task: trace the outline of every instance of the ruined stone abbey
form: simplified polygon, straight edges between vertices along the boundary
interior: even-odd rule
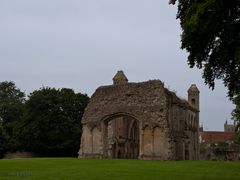
[[[181,99],[174,93],[165,88],[163,83],[159,80],[151,80],[146,82],[134,83],[129,83],[127,78],[122,71],[118,71],[113,80],[113,85],[99,87],[92,96],[83,116],[83,131],[81,141],[81,146],[79,152],[79,157],[112,158],[145,159],[170,160],[194,160],[199,159],[199,137],[198,133],[199,125],[199,90],[193,83],[188,91],[188,101]]]

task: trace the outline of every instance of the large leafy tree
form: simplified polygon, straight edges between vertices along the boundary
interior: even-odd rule
[[[30,94],[29,98],[26,102],[26,113],[20,126],[19,139],[22,145],[22,149],[33,152],[51,156],[76,156],[80,145],[81,127],[81,119],[85,108],[89,100],[88,96],[84,94],[79,93],[75,93],[72,89],[59,89],[44,87],[39,90],[37,90]]]
[[[23,115],[24,110],[25,94],[20,89],[16,87],[15,83],[13,82],[11,82],[5,81],[0,83],[0,156],[6,151],[10,151],[17,147],[17,142],[15,136],[15,129],[16,125],[21,119]]]
[[[215,84],[215,80],[219,79],[223,80],[224,84],[228,89],[228,96],[235,103],[236,107],[233,111],[233,118],[238,123],[237,130],[240,140],[240,109],[239,111],[240,103],[240,0],[170,0],[170,3],[174,4],[178,1],[178,10],[177,17],[180,21],[182,32],[181,39],[182,43],[181,47],[189,52],[188,58],[188,62],[191,68],[195,66],[203,69],[203,77],[207,85],[213,89]]]
[[[178,12],[177,17],[180,21],[182,32],[181,40],[183,49],[186,49],[189,54],[188,58],[188,62],[191,67],[197,66],[199,68],[203,68],[203,77],[206,83],[212,88],[214,88],[214,81],[217,79],[221,79],[227,88],[229,97],[232,98],[240,94],[240,0],[170,0],[170,3],[174,4],[178,1]]]

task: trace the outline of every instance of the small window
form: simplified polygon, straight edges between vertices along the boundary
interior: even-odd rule
[[[196,102],[194,98],[192,100],[191,98],[191,102],[194,106],[196,103]]]

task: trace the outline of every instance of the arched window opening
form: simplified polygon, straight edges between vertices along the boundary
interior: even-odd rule
[[[194,105],[196,105],[196,101],[193,97],[191,100],[191,103]]]

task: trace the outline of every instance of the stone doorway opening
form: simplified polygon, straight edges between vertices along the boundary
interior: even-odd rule
[[[104,153],[108,158],[123,159],[138,159],[139,153],[139,122],[134,118],[129,116],[123,115],[122,116],[118,116],[112,117],[106,121],[105,122],[104,143],[106,144],[105,153]]]

